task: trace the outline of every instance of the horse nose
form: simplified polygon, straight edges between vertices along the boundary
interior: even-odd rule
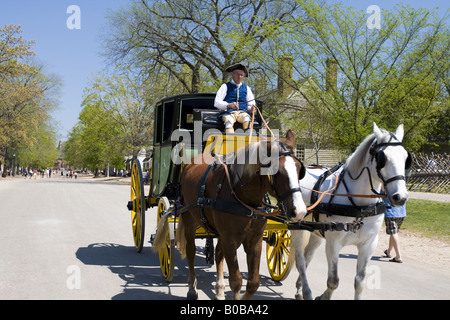
[[[302,209],[298,209],[295,207],[293,207],[293,209],[291,213],[290,218],[289,216],[291,222],[295,223],[303,219],[306,214],[306,207]]]
[[[397,194],[392,195],[392,205],[395,206],[400,206],[404,205],[407,200],[407,197],[403,197],[400,193],[395,193]]]

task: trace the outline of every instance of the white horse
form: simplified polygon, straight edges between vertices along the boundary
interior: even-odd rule
[[[326,255],[328,263],[328,272],[327,289],[318,299],[330,299],[333,292],[338,286],[339,282],[337,265],[340,251],[344,246],[353,245],[358,247],[357,272],[354,283],[355,291],[355,299],[360,299],[363,288],[363,282],[366,272],[366,267],[377,245],[378,239],[378,233],[382,225],[385,210],[383,201],[377,196],[383,184],[392,206],[401,206],[408,200],[405,177],[405,170],[411,166],[411,157],[401,144],[404,134],[403,124],[399,126],[394,134],[379,129],[374,122],[374,133],[367,137],[339,170],[327,177],[317,189],[323,191],[336,188],[330,192],[337,195],[325,195],[316,210],[319,222],[342,222],[347,231],[325,231],[324,235],[317,231],[311,233],[307,231],[291,231],[292,237],[292,245],[294,249],[299,277],[297,281],[296,299],[313,299],[306,277],[306,269],[313,256],[314,252],[321,243],[324,237],[326,241]],[[328,170],[322,169],[310,169],[301,181],[303,200],[308,205],[317,198],[318,193],[314,192],[312,200],[312,191],[304,188],[312,189],[322,174]],[[369,197],[347,196],[341,194],[352,195],[370,195]],[[363,216],[355,218],[356,212],[363,212]],[[336,176],[340,177],[336,186]]]

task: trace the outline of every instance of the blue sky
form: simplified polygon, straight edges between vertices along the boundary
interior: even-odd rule
[[[9,24],[22,25],[23,39],[35,41],[34,50],[37,54],[36,60],[46,66],[46,71],[59,75],[63,82],[58,110],[52,113],[58,124],[59,139],[65,140],[69,132],[78,119],[83,92],[88,85],[94,74],[104,69],[106,64],[99,54],[102,50],[100,39],[100,34],[107,26],[106,13],[110,10],[116,11],[133,2],[132,0],[0,0],[0,26]],[[398,1],[378,0],[341,0],[343,4],[365,12],[369,5],[377,5],[382,9],[391,10]],[[450,0],[434,0],[424,1],[413,0],[401,2],[416,8],[423,7],[432,9],[438,6],[441,17],[450,4]],[[66,12],[69,5],[77,5],[81,11],[81,29],[68,30],[66,22],[71,15]]]
[[[33,49],[36,54],[36,61],[45,65],[45,72],[50,73],[55,73],[62,79],[63,85],[59,99],[60,103],[59,108],[53,114],[54,119],[58,122],[59,139],[65,140],[69,131],[77,121],[80,112],[83,92],[93,75],[103,69],[105,65],[104,60],[99,54],[102,49],[100,45],[100,32],[107,26],[105,16],[109,10],[117,10],[133,1],[129,0],[12,0],[0,0],[0,25],[16,24],[22,26],[22,37],[27,40],[34,40],[35,44]],[[78,5],[81,11],[81,29],[71,30],[67,28],[66,22],[72,14],[67,14],[67,8],[71,5]]]

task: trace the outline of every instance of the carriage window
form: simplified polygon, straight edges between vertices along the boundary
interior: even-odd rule
[[[162,112],[163,108],[162,104],[157,106],[156,107],[155,125],[154,128],[154,143],[157,144],[162,142],[161,136],[162,130]]]
[[[180,117],[179,129],[193,130],[194,126],[193,113],[193,111],[187,108],[182,108],[182,111]]]
[[[174,101],[170,101],[156,106],[156,113],[154,131],[155,129],[154,136],[154,143],[157,144],[163,143],[169,139],[172,131],[172,126],[174,114]]]
[[[182,99],[180,105],[181,106],[180,115],[179,128],[189,130],[193,130],[194,126],[194,122],[193,109],[214,109],[214,98],[208,97],[209,98]]]
[[[174,115],[175,103],[174,101],[164,102],[163,128],[163,142],[167,141],[169,139],[172,132],[172,126]]]
[[[188,124],[193,124],[194,122],[193,118],[193,114],[191,112],[190,114],[186,114],[185,123]]]

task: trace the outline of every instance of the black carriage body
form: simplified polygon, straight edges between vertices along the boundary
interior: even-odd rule
[[[164,196],[170,199],[175,199],[177,187],[179,183],[181,174],[181,164],[172,162],[172,153],[174,149],[179,143],[183,143],[183,158],[188,159],[198,154],[203,152],[205,142],[208,134],[206,130],[211,129],[222,132],[224,131],[224,125],[222,121],[219,117],[221,111],[214,107],[215,93],[199,93],[195,94],[185,94],[166,98],[161,100],[156,104],[155,111],[154,131],[152,163],[152,181],[151,185],[150,196],[154,199]],[[260,119],[255,113],[255,128],[259,128]],[[262,109],[262,102],[256,101],[258,108]],[[180,138],[189,136],[188,140]]]

